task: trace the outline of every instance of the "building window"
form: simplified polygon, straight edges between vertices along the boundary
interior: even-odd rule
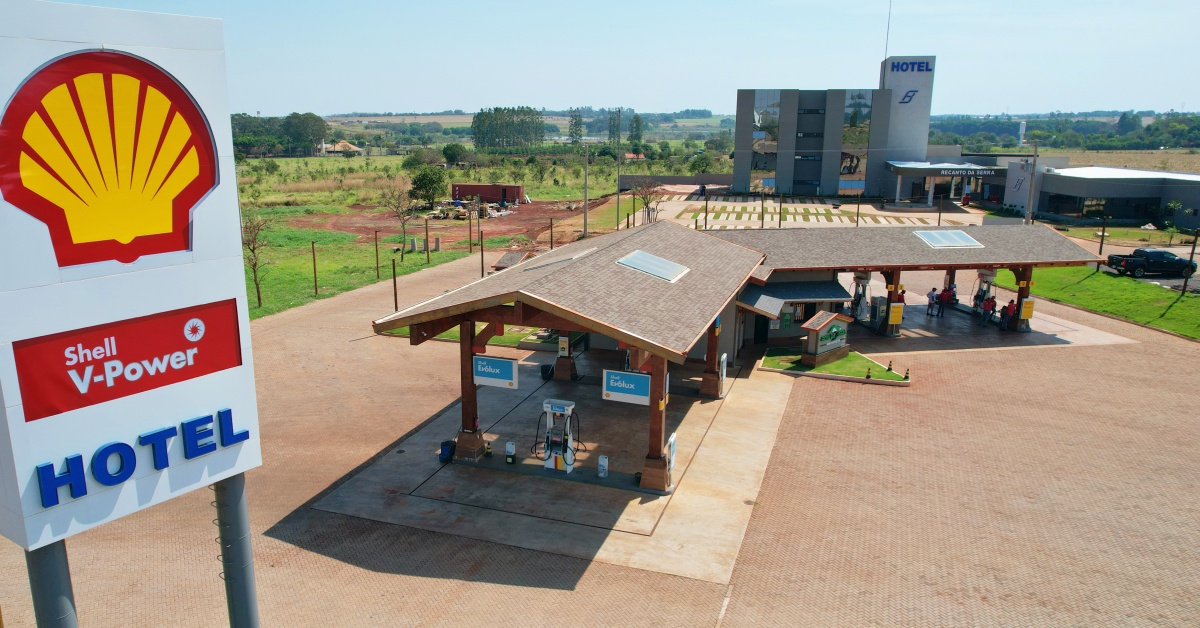
[[[823,138],[825,133],[821,132],[800,132],[796,134],[798,138]]]
[[[798,155],[794,157],[796,160],[805,161],[821,161],[823,156],[817,155]]]

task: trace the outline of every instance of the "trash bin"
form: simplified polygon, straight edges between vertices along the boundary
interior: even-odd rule
[[[550,364],[542,364],[540,367],[541,372],[541,376],[544,381],[548,381],[552,379],[554,369],[554,365]]]
[[[456,441],[452,440],[441,441],[440,453],[438,457],[440,463],[448,463],[452,461],[456,446]]]

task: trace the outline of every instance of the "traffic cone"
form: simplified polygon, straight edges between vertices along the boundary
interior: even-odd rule
[[[910,379],[909,373],[910,371],[910,369],[906,369],[905,375],[904,376],[904,380],[906,380],[906,381]]]
[[[871,379],[872,377],[870,368],[868,368],[867,371],[866,375],[866,379]]]
[[[889,363],[887,369],[888,372],[893,372],[892,361],[889,360]]]

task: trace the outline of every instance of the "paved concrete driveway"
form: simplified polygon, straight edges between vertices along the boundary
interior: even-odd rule
[[[308,504],[457,399],[457,362],[441,359],[441,342],[397,352],[395,341],[370,337],[368,322],[391,309],[390,285],[383,283],[253,323],[261,400],[265,466],[248,476],[262,619],[265,626],[524,625],[734,626],[957,625],[1194,625],[1200,621],[1199,435],[1194,398],[1180,373],[1195,373],[1200,344],[1047,303],[1039,311],[1136,341],[1124,344],[898,353],[916,378],[909,389],[798,379],[794,388],[729,586],[320,512]],[[209,494],[203,490],[68,540],[82,625],[221,626],[225,611]],[[21,550],[8,544],[0,550],[0,601],[6,626],[29,626],[32,620]],[[416,302],[477,277],[478,261],[468,258],[402,279],[402,303]]]

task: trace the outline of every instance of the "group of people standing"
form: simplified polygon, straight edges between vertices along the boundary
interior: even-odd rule
[[[997,300],[991,295],[984,296],[982,292],[975,296],[975,308],[979,313],[979,325],[983,326],[990,322],[997,309]],[[1016,316],[1017,310],[1017,306],[1014,300],[1010,300],[1007,305],[1001,307],[999,311],[1000,315],[999,327],[1001,331],[1007,330],[1011,319]]]
[[[926,296],[928,300],[927,312],[927,316],[944,317],[945,308],[957,302],[956,286],[952,284],[947,288],[943,288],[939,293],[936,288],[932,288]]]

